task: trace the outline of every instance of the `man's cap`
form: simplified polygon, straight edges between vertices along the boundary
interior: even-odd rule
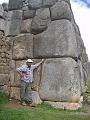
[[[34,61],[30,59],[27,59],[26,62],[28,62],[32,63]]]

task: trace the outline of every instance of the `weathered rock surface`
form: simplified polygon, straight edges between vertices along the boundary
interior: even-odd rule
[[[41,8],[43,9],[38,9],[36,13],[36,15],[33,19],[32,21],[31,28],[32,33],[36,34],[42,32],[47,29],[49,23],[51,22],[50,17],[50,13],[49,8]]]
[[[68,3],[63,1],[60,1],[58,2],[50,8],[51,16],[51,20],[55,20],[66,19],[71,20],[72,18],[71,10],[69,4]]]
[[[75,33],[74,29],[71,23],[67,20],[56,20],[58,21],[54,21],[49,25],[47,30],[42,33],[35,36],[34,39],[34,57],[38,57],[36,58],[43,57],[67,57],[65,56],[77,57],[78,55],[77,49],[77,45]]]
[[[56,102],[46,101],[44,102],[50,105],[55,108],[59,108],[60,110],[60,108],[66,110],[76,110],[81,108],[83,106],[79,103],[75,103],[65,102]]]
[[[21,23],[21,33],[30,33],[31,31],[30,27],[31,29],[31,25],[32,19],[25,19],[27,20],[23,20]]]
[[[42,5],[42,0],[28,0],[29,5],[28,3],[28,5],[30,9],[36,9],[41,7]]]
[[[36,12],[36,10],[32,10],[26,9],[28,10],[23,10],[23,14],[22,18],[25,19],[29,19],[34,17]]]
[[[11,10],[17,10],[22,8],[22,0],[9,0],[9,4],[8,9]]]
[[[14,36],[19,34],[20,32],[21,23],[22,15],[22,11],[20,10],[15,10],[13,11],[9,11],[8,13],[8,17],[6,23],[6,30],[5,35],[8,36]]]
[[[44,8],[45,7],[49,7],[55,4],[58,0],[42,0]]]
[[[53,59],[47,59],[44,64],[42,68],[42,73],[40,89],[39,91],[40,97],[43,100],[60,101],[69,101],[69,99],[73,97],[74,96],[75,96],[79,97],[80,95],[81,88],[80,83],[80,69],[77,63],[78,62],[76,62],[71,58],[57,58]]]
[[[30,34],[22,34],[17,36],[13,38],[13,46],[14,44],[13,49],[13,59],[25,59],[31,57],[29,58],[33,58],[33,35],[29,33]]]
[[[0,3],[0,18],[3,18],[4,10],[2,5]]]

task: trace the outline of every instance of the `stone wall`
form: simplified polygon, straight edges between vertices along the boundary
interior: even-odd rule
[[[1,53],[0,56],[0,61],[4,61],[0,63],[0,67],[2,71],[0,71],[0,85],[8,85],[8,81],[9,83],[9,93],[11,98],[20,99],[20,79],[18,75],[16,73],[16,68],[25,63],[26,58],[30,58],[34,60],[34,64],[38,62],[44,57],[45,61],[39,68],[34,71],[34,84],[36,87],[35,91],[32,91],[33,95],[33,100],[37,103],[41,103],[41,100],[46,101],[55,101],[59,102],[64,101],[69,101],[73,98],[77,97],[79,101],[81,94],[81,93],[85,91],[86,82],[87,78],[87,67],[86,67],[88,60],[84,44],[80,34],[79,28],[74,19],[74,17],[69,0],[9,0],[8,9],[6,4],[1,5],[0,10],[0,34],[0,45],[4,47],[6,51],[5,53],[1,47],[0,48]],[[9,48],[8,43],[9,41],[10,46]]]

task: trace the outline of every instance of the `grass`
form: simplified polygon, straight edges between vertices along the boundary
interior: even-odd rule
[[[75,112],[64,110],[59,109],[55,109],[50,106],[46,105],[48,104],[43,104],[38,106],[34,108],[29,108],[23,107],[14,109],[8,108],[5,107],[5,103],[6,105],[8,101],[7,96],[4,95],[6,94],[0,93],[0,120],[90,120],[90,116],[88,115],[82,115],[78,114],[81,112],[79,111],[75,111],[79,113],[77,114],[75,114]]]

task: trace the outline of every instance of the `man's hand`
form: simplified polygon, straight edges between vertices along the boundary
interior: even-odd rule
[[[42,63],[46,60],[44,59],[42,59],[41,62]]]

